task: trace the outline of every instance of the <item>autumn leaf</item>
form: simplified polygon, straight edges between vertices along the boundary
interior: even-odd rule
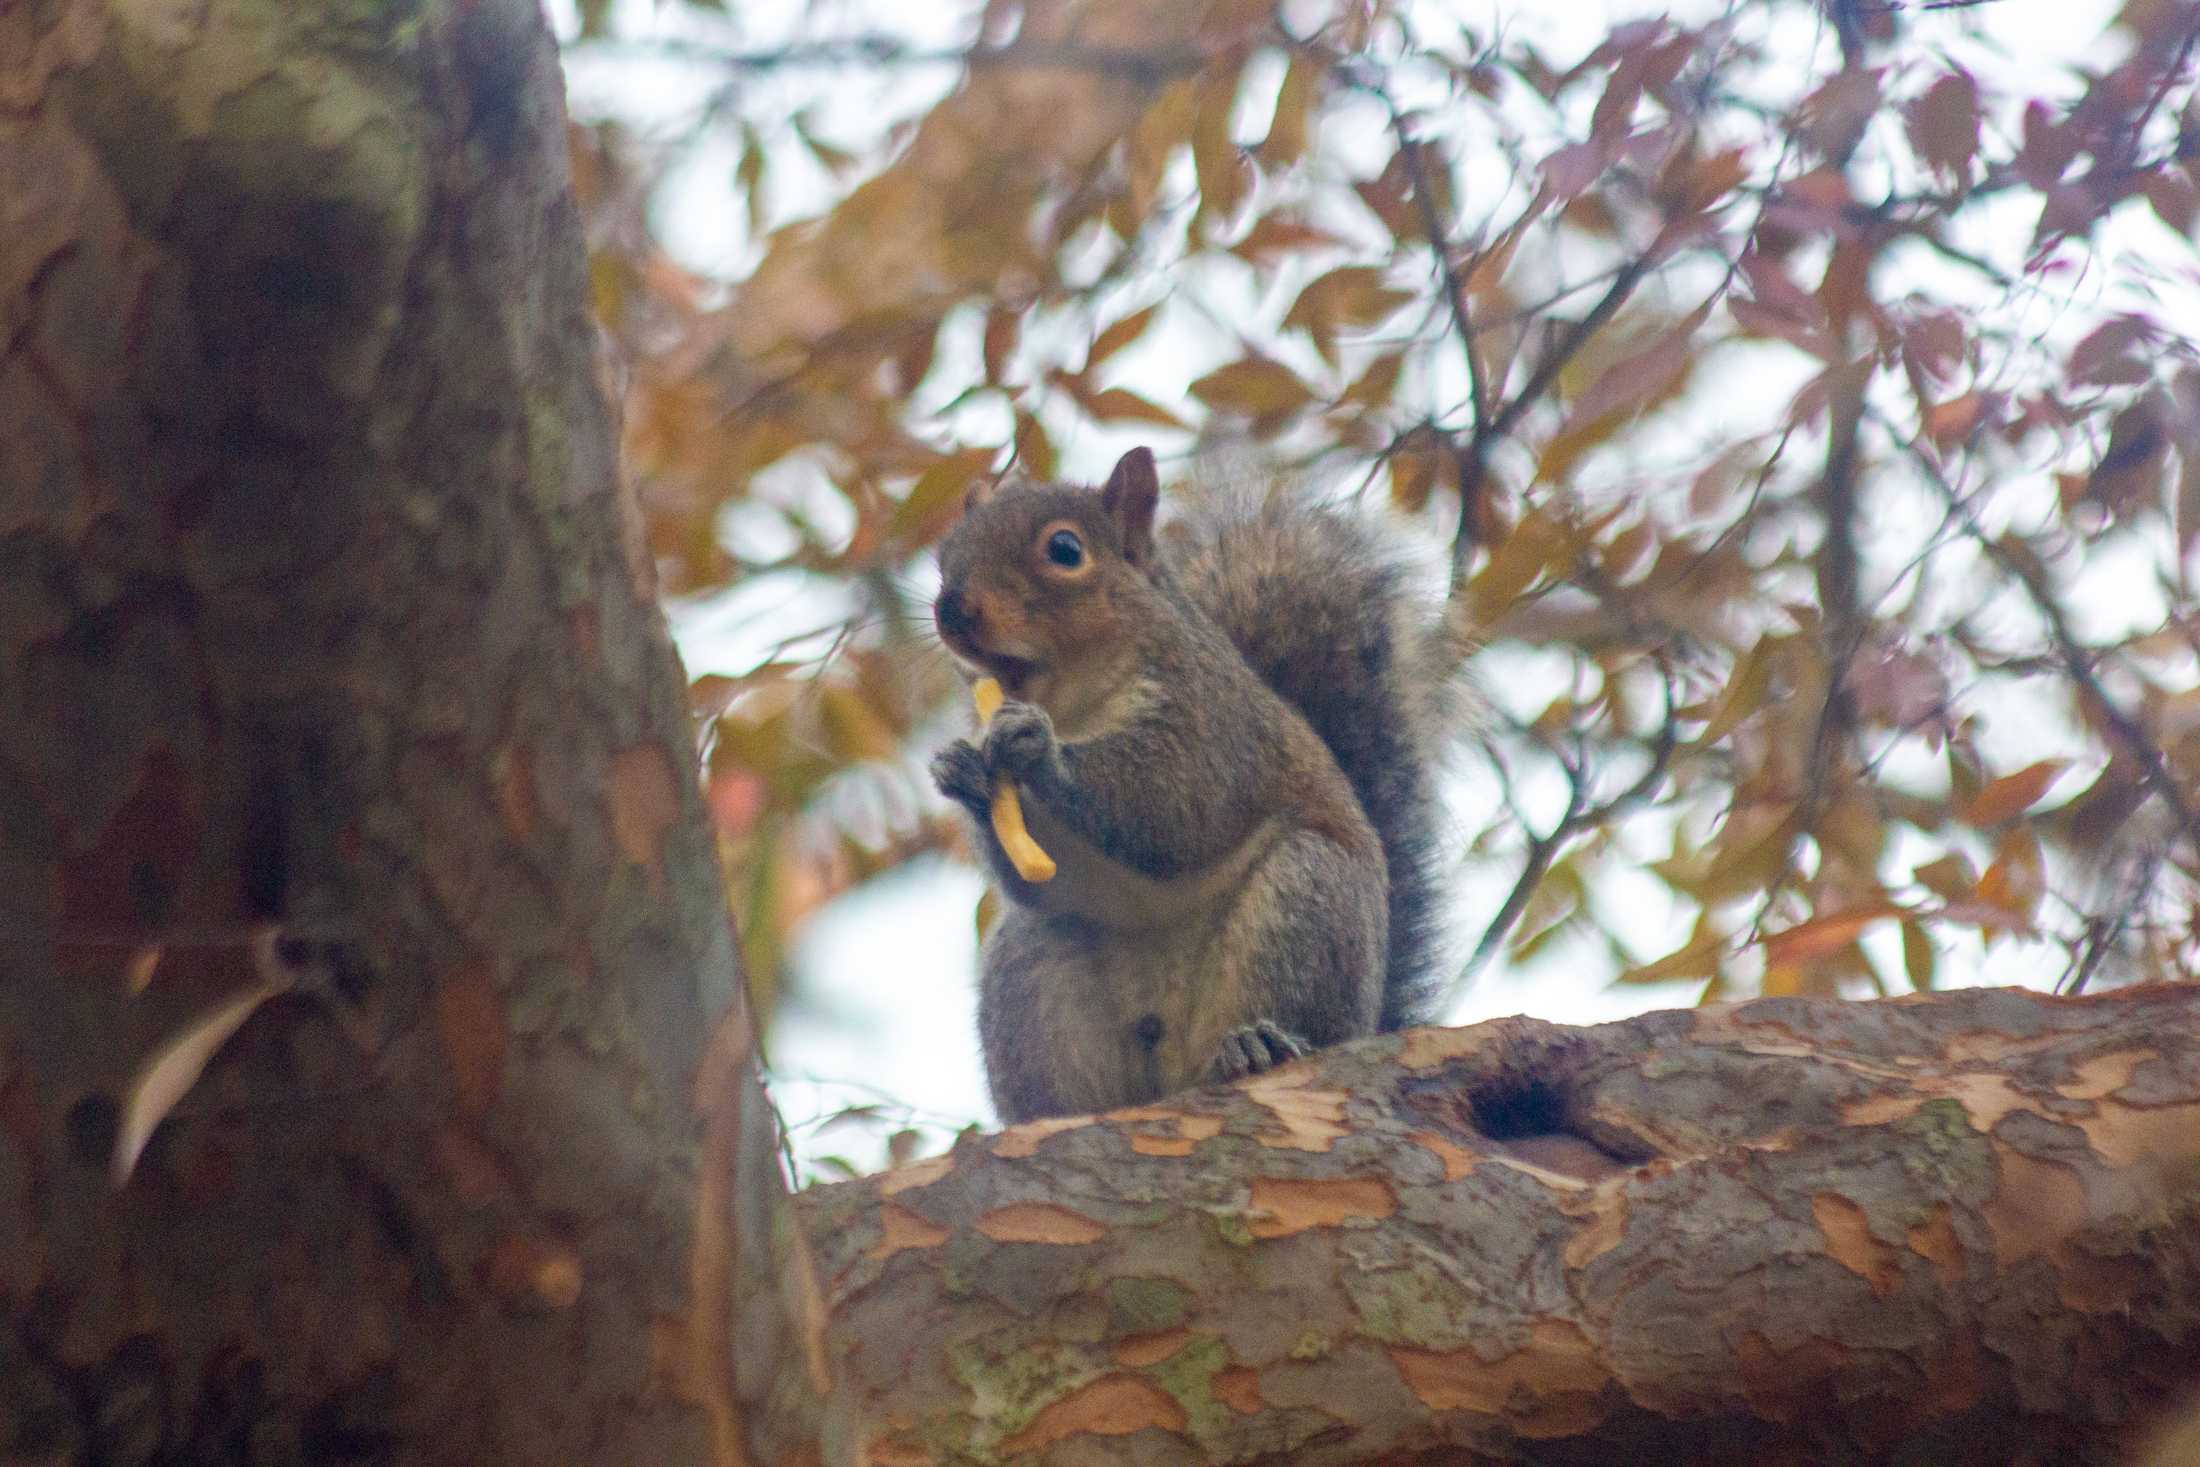
[[[1915,991],[1926,991],[1933,988],[1937,970],[1937,954],[1931,941],[1922,924],[1914,920],[1904,920],[1901,925],[1902,949],[1906,976]]]
[[[1383,285],[1384,270],[1371,266],[1344,266],[1316,278],[1303,289],[1281,323],[1284,330],[1305,329],[1323,358],[1334,365],[1338,362],[1337,343],[1339,330],[1346,327],[1370,327],[1386,319],[1412,298],[1411,293]]]
[[[1968,73],[1957,71],[1943,75],[1907,107],[1907,116],[1910,138],[1920,157],[1948,180],[1959,182],[1966,178],[1978,147],[1980,114],[1976,83]]]
[[[1891,903],[1877,903],[1830,914],[1824,914],[1765,937],[1763,941],[1767,962],[1773,964],[1796,964],[1837,951],[1854,941],[1873,924],[1902,914],[1902,909]]]
[[[1258,219],[1236,243],[1229,247],[1229,252],[1257,266],[1268,267],[1279,257],[1295,253],[1339,247],[1344,243],[1338,236],[1287,214],[1269,214]]]
[[[2044,858],[2036,835],[2020,825],[2006,833],[1997,847],[1996,857],[1979,879],[1975,897],[2007,918],[2016,928],[2028,930],[2045,891]]]
[[[2069,765],[2068,760],[2050,759],[2036,762],[2016,772],[1990,781],[1958,803],[1957,814],[1964,822],[1978,828],[1989,828],[2006,823],[2034,805]]]
[[[984,448],[971,448],[944,456],[920,474],[895,508],[886,533],[897,543],[916,545],[929,544],[939,536],[959,513],[966,493],[979,476],[990,470],[996,451]]]
[[[2107,506],[2113,513],[2124,513],[2148,499],[2159,486],[2168,443],[2161,405],[2151,394],[2130,405],[2114,419],[2107,446],[2085,485],[2086,496]]]
[[[1314,52],[1294,51],[1279,92],[1268,133],[1260,148],[1262,160],[1272,166],[1281,167],[1297,162],[1306,152],[1313,129],[1311,118],[1323,71]]]
[[[1213,409],[1234,412],[1259,421],[1284,417],[1305,407],[1312,401],[1312,393],[1290,369],[1270,359],[1249,356],[1218,369],[1194,381],[1188,389],[1192,395]]]
[[[1096,337],[1086,359],[1086,371],[1089,372],[1136,339],[1151,325],[1160,308],[1160,303],[1156,302],[1121,318],[1111,324]]]
[[[1655,961],[1626,969],[1615,978],[1615,983],[1631,985],[1710,977],[1717,969],[1726,949],[1726,938],[1714,933],[1695,937],[1681,948]]]
[[[1175,430],[1184,430],[1187,425],[1173,414],[1133,392],[1123,388],[1109,388],[1096,393],[1078,393],[1080,403],[1095,420],[1108,423],[1121,422],[1139,422]]]

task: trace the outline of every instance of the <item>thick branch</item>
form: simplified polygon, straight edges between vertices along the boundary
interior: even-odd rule
[[[1151,1107],[967,1137],[948,1156],[800,1198],[820,1250],[836,1385],[871,1461],[1206,1462],[2012,1461],[2107,1462],[2119,1436],[2200,1370],[2200,988],[2159,987],[2076,1001],[1998,989],[1870,1003],[1770,1000],[1573,1031],[1524,1020],[1366,1041],[1252,1081]]]

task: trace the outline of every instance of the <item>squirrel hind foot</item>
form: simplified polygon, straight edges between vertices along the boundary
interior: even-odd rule
[[[1308,1053],[1306,1043],[1265,1018],[1230,1031],[1223,1037],[1212,1067],[1214,1081],[1226,1083],[1268,1071]]]

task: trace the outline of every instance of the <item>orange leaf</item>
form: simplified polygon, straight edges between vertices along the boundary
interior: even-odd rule
[[[1185,423],[1167,410],[1124,388],[1109,388],[1097,393],[1079,396],[1080,403],[1095,420],[1102,422],[1135,421],[1183,431]]]
[[[1297,410],[1312,400],[1312,394],[1302,381],[1284,365],[1264,358],[1249,357],[1224,366],[1192,383],[1188,391],[1211,408],[1237,412],[1253,418],[1278,417]]]
[[[1819,916],[1765,937],[1763,943],[1768,963],[1776,966],[1800,963],[1835,951],[1849,944],[1873,923],[1901,914],[1901,909],[1890,903],[1878,903],[1861,908]]]
[[[1950,903],[1970,902],[1976,890],[1978,878],[1969,861],[1960,853],[1951,853],[1913,869],[1912,880]]]
[[[1257,221],[1229,252],[1256,265],[1267,265],[1277,256],[1294,252],[1339,246],[1343,242],[1335,235],[1295,219],[1271,213]]]
[[[2039,843],[2029,830],[2019,827],[2008,832],[2000,842],[1995,859],[1978,881],[1977,899],[2011,918],[2018,927],[2028,928],[2045,890],[2044,863]]]
[[[1157,313],[1160,303],[1156,302],[1121,318],[1104,329],[1096,338],[1087,356],[1086,368],[1088,372],[1134,340],[1146,330]]]
[[[1982,828],[2004,824],[2034,805],[2068,766],[2068,761],[2059,759],[2041,760],[2014,773],[1992,780],[1958,803],[1957,814],[1965,823]]]

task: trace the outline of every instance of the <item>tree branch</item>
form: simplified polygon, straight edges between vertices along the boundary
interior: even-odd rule
[[[851,1432],[873,1461],[934,1462],[959,1454],[1132,1464],[1446,1462],[2017,1460],[2109,1463],[2119,1435],[2200,1378],[2200,1202],[2181,1181],[2200,1160],[2200,988],[2160,985],[2079,1000],[1986,989],[1871,1003],[1768,1000],[1574,1030],[1523,1020],[1362,1040],[1248,1081],[1105,1116],[1060,1118],[964,1139],[948,1155],[799,1198],[818,1246],[833,1361]]]

